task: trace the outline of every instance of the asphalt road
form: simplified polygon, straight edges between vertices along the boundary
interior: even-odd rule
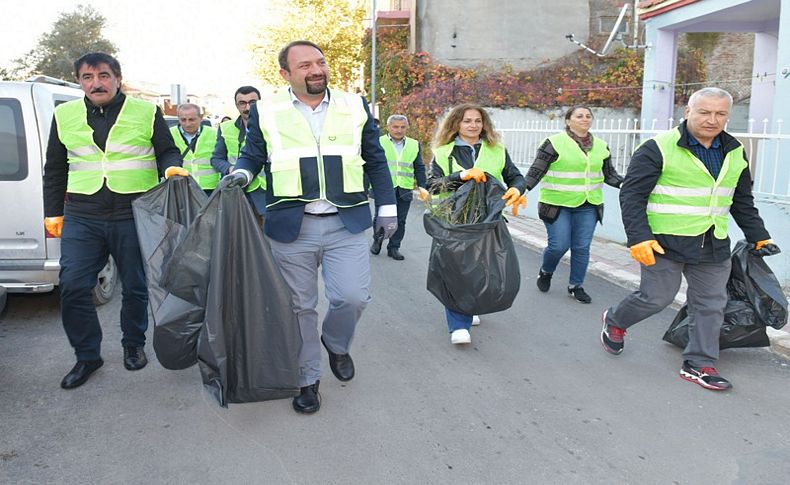
[[[64,392],[58,382],[73,364],[73,355],[59,321],[57,294],[32,296],[11,295],[0,325],[0,483],[259,483],[272,484],[487,483],[786,484],[790,475],[790,368],[787,361],[763,349],[724,350],[718,368],[735,386],[731,392],[716,393],[679,379],[680,350],[660,340],[674,313],[666,310],[629,331],[623,356],[606,355],[598,341],[601,309],[623,297],[627,291],[592,275],[584,285],[595,301],[587,306],[568,299],[561,284],[567,278],[568,266],[560,266],[551,293],[540,294],[533,283],[540,255],[523,247],[517,247],[523,275],[521,294],[509,311],[483,317],[482,325],[472,330],[473,345],[459,347],[450,345],[442,306],[424,289],[430,240],[422,229],[420,206],[412,209],[403,250],[406,260],[399,263],[383,255],[372,258],[373,298],[360,323],[352,351],[358,372],[353,382],[340,383],[327,371],[321,383],[322,409],[314,416],[297,415],[288,400],[233,405],[223,410],[202,387],[197,367],[173,372],[160,367],[149,349],[150,365],[138,373],[123,369],[118,318],[120,295],[99,310],[105,333],[104,366],[81,388]]]

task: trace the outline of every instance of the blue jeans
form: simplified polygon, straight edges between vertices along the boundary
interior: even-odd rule
[[[569,286],[583,285],[589,261],[590,247],[596,225],[598,221],[597,210],[595,206],[588,204],[584,204],[575,208],[562,207],[555,221],[549,224],[544,222],[548,236],[548,243],[543,253],[542,270],[547,273],[553,273],[565,253],[570,249],[571,257]]]
[[[472,320],[472,315],[468,315],[461,313],[453,311],[446,307],[446,316],[448,324],[448,328],[451,333],[456,330],[463,329],[469,330],[471,328]]]
[[[98,274],[108,261],[108,256],[112,255],[118,269],[122,286],[122,305],[120,315],[122,335],[122,345],[137,346],[144,345],[148,322],[147,307],[148,303],[147,284],[134,220],[106,221],[66,215],[64,221],[61,242],[60,296],[63,327],[79,361],[99,359],[102,333],[93,298],[93,289],[97,283]]]

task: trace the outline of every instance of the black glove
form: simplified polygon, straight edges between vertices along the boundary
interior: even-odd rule
[[[388,239],[392,237],[397,230],[398,226],[397,216],[385,217],[377,216],[374,230],[374,234],[382,239]]]
[[[218,187],[220,190],[227,187],[238,187],[242,188],[248,184],[249,182],[246,175],[240,171],[235,171],[230,173],[222,178]]]
[[[759,250],[755,249],[752,249],[752,253],[756,255],[761,257],[770,256],[776,255],[781,253],[781,249],[777,245],[773,243],[769,243],[762,246]]]

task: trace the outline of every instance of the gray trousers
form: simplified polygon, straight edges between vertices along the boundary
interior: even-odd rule
[[[625,330],[637,323],[661,311],[673,302],[681,283],[681,274],[685,276],[688,284],[687,296],[688,314],[690,319],[689,332],[689,340],[682,357],[695,367],[713,366],[719,356],[719,336],[724,317],[724,310],[727,300],[726,284],[730,276],[731,261],[728,259],[719,263],[708,263],[690,264],[673,261],[657,254],[655,266],[641,266],[641,275],[640,288],[628,296],[618,304],[608,310],[607,323]]]
[[[299,236],[294,242],[284,243],[268,238],[273,255],[283,275],[293,294],[295,310],[300,328],[302,343],[299,355],[300,365],[299,387],[310,385],[321,377],[321,334],[329,349],[336,353],[348,353],[358,320],[371,298],[369,291],[370,279],[370,265],[367,239],[364,233],[352,234],[344,226],[339,216],[317,217],[305,214]],[[320,334],[318,330],[318,270],[320,266],[329,303]]]

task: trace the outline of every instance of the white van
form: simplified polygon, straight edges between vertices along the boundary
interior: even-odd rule
[[[70,100],[84,97],[78,85],[43,76],[38,76],[23,82],[0,81],[0,209],[0,285],[9,293],[34,293],[51,291],[58,285],[60,249],[60,239],[47,234],[44,227],[43,182],[43,170],[49,134],[55,106]],[[99,280],[93,297],[98,305],[111,300],[118,277],[116,265],[111,259],[99,275]]]

